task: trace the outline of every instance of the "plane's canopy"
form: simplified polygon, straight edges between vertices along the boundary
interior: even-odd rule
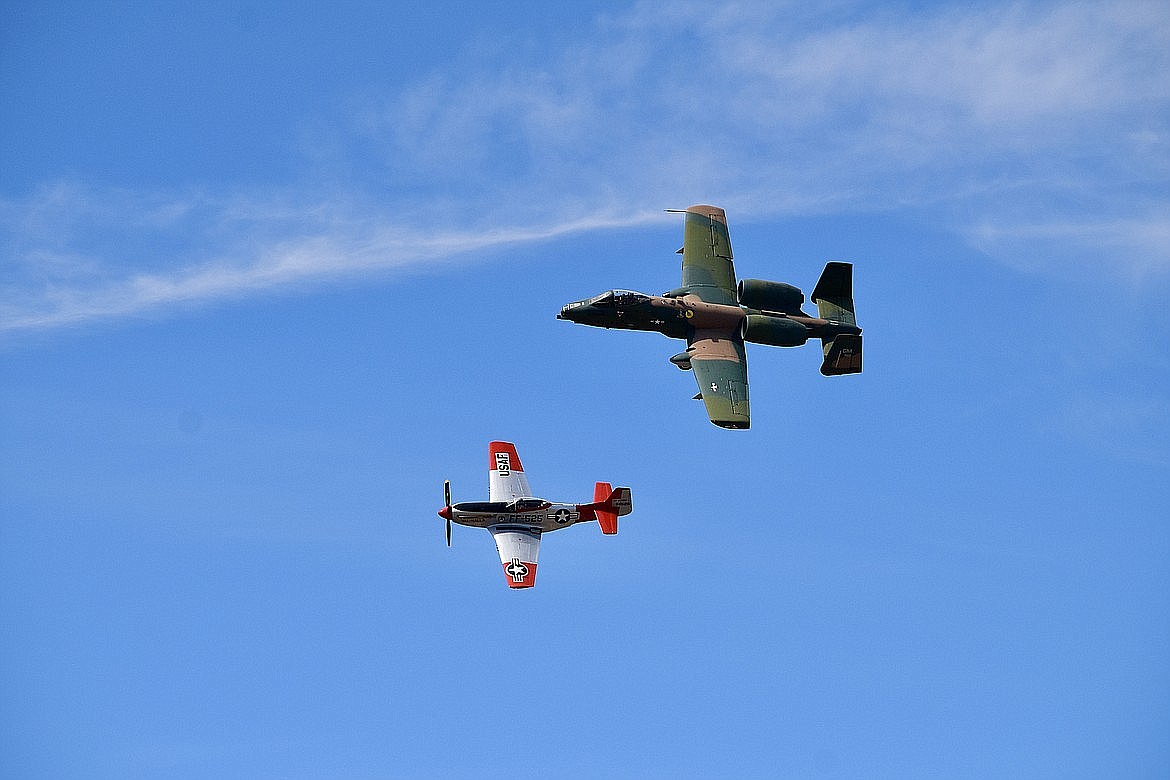
[[[617,289],[608,291],[572,305],[574,308],[578,306],[611,306],[615,304],[623,306],[631,305],[645,300],[649,300],[650,296],[634,291]]]
[[[536,498],[519,498],[507,504],[508,511],[513,512],[531,512],[546,508],[551,504],[548,501]]]
[[[620,306],[628,306],[650,300],[650,296],[639,292],[627,290],[614,290],[610,292],[614,299],[615,303]]]
[[[550,502],[537,498],[520,498],[510,501],[462,502],[453,506],[460,512],[465,513],[498,514],[520,513],[538,511],[549,506]]]

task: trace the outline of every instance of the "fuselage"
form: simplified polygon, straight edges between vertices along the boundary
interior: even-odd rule
[[[692,295],[676,297],[658,296],[625,290],[611,290],[581,301],[569,303],[561,309],[558,318],[592,326],[635,330],[656,331],[673,338],[686,338],[695,328],[717,328],[729,330],[737,328],[745,313],[740,307],[707,303]]]
[[[841,326],[828,320],[804,315],[757,310],[733,304],[709,303],[692,294],[687,293],[658,296],[624,290],[611,290],[592,297],[564,305],[557,318],[598,327],[661,332],[668,337],[687,339],[697,330],[740,332],[748,315],[762,315],[787,320],[805,327],[808,337],[833,336],[840,332],[859,332],[858,328]]]
[[[465,526],[484,528],[508,525],[546,532],[569,526],[578,522],[596,520],[596,515],[591,511],[582,511],[582,507],[576,504],[556,503],[537,498],[522,498],[507,502],[468,502],[456,503],[450,507],[450,521]],[[445,517],[446,508],[438,514]]]

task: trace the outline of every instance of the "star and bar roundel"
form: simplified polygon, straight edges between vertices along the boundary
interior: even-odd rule
[[[558,524],[564,525],[578,520],[580,516],[579,512],[572,511],[564,507],[562,507],[547,515],[548,519],[552,520]]]

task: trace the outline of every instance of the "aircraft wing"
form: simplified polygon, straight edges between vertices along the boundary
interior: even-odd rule
[[[507,583],[510,588],[525,588],[534,587],[541,532],[526,526],[512,525],[507,524],[488,527],[495,541]]]
[[[726,428],[745,429],[750,427],[750,410],[749,405],[746,352],[742,341],[737,332],[696,330],[689,341],[690,364],[710,419],[714,424]]]
[[[510,442],[494,441],[489,443],[489,500],[493,502],[507,502],[517,498],[532,496],[530,488],[515,446]]]
[[[725,212],[722,208],[705,205],[695,205],[686,209],[685,213],[682,276],[682,288],[709,303],[732,305],[737,304],[737,293],[733,259]]]

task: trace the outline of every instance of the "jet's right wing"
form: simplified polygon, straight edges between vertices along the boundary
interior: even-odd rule
[[[685,213],[682,275],[682,289],[708,303],[731,305],[737,305],[737,288],[731,247],[725,212],[722,208],[705,205],[695,205],[687,208]]]
[[[728,333],[723,331],[695,330],[691,336],[688,350],[692,371],[698,384],[700,394],[712,423],[725,428],[746,429],[750,427],[750,410],[749,406],[746,351],[742,340],[737,332]]]
[[[489,500],[493,502],[507,502],[517,498],[531,497],[530,488],[515,446],[510,442],[494,441],[489,443]]]

